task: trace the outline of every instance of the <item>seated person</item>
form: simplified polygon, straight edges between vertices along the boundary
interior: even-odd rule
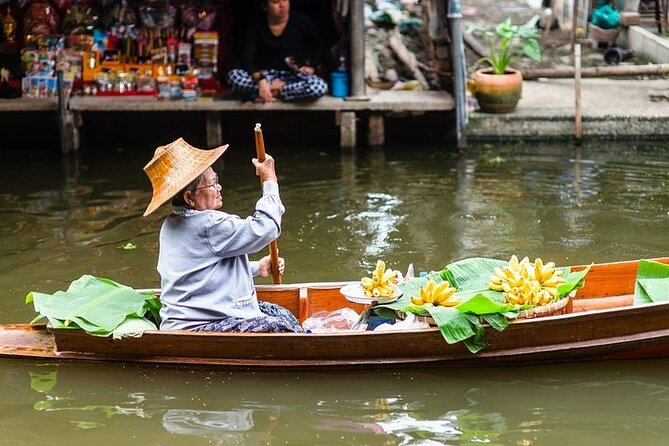
[[[258,301],[253,281],[254,276],[270,277],[271,273],[270,257],[266,256],[258,261],[250,261],[247,255],[260,251],[279,236],[284,208],[280,198],[273,158],[268,155],[263,163],[255,159],[251,160],[263,184],[263,196],[257,201],[255,214],[244,219],[219,210],[223,204],[220,181],[211,166],[227,150],[227,145],[210,150],[196,149],[180,138],[165,146],[158,147],[153,158],[144,168],[152,183],[153,197],[143,216],[149,215],[171,198],[173,209],[162,224],[159,240],[159,255],[157,268],[161,278],[161,329],[173,329],[201,331],[252,332],[302,332],[301,327],[293,314],[279,305]],[[283,272],[285,262],[279,258],[278,272]]]
[[[262,7],[265,14],[250,23],[246,33],[242,54],[242,68],[234,69],[228,73],[228,82],[234,91],[245,93],[251,97],[255,96],[259,102],[270,102],[277,98],[286,101],[297,101],[314,100],[326,94],[328,90],[327,83],[315,73],[314,66],[319,63],[322,52],[318,30],[312,21],[305,15],[295,11],[290,12],[290,0],[262,0]]]

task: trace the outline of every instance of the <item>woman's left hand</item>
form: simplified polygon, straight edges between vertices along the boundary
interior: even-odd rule
[[[271,263],[271,258],[268,254],[268,256],[262,257],[259,261],[259,275],[262,277],[268,277],[272,276]],[[280,257],[278,259],[278,264],[279,274],[283,275],[285,268],[285,262],[284,258]]]
[[[303,66],[299,68],[299,72],[306,74],[313,74],[315,73],[315,69],[313,67],[307,66]]]

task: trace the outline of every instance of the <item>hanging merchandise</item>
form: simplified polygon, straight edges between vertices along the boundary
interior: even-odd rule
[[[75,4],[67,8],[65,15],[63,19],[62,28],[63,33],[70,34],[92,34],[94,28],[98,26],[99,20],[99,14],[97,10],[94,6],[83,4]]]
[[[132,7],[128,4],[128,0],[116,0],[109,3],[104,6],[102,18],[102,24],[106,29],[110,29],[112,26],[119,25],[126,25],[124,26],[135,25],[137,22],[137,17]]]
[[[150,28],[164,28],[174,26],[176,20],[177,8],[170,4],[169,0],[142,0],[140,3],[139,10],[140,20],[143,27]]]
[[[24,16],[24,32],[27,40],[34,40],[38,37],[44,35],[55,34],[58,28],[59,20],[58,14],[56,9],[51,3],[46,0],[34,0],[29,6]]]
[[[191,1],[181,5],[181,21],[184,27],[194,28],[201,31],[208,31],[212,29],[216,19],[216,8],[208,2]]]

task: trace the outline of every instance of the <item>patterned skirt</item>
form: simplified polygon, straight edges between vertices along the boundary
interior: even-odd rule
[[[219,321],[195,328],[193,331],[210,332],[296,332],[304,332],[295,316],[287,309],[279,305],[262,301],[258,301],[259,307],[264,316],[246,319],[235,317],[227,317]]]

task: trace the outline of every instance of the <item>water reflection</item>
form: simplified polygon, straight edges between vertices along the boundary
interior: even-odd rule
[[[47,438],[55,432],[76,439],[86,431],[86,441],[108,444],[111,438],[125,439],[131,431],[134,441],[149,444],[209,444],[232,445],[304,444],[359,445],[514,444],[539,445],[587,444],[628,445],[642,431],[647,444],[662,444],[669,432],[669,415],[665,409],[669,399],[669,361],[618,362],[510,368],[371,371],[350,371],[342,373],[278,372],[251,373],[203,370],[197,371],[96,364],[34,365],[10,361],[9,373],[2,377],[3,388],[12,389],[13,399],[1,402],[0,438],[26,441],[25,431],[35,438]],[[31,382],[28,394],[22,383]]]

